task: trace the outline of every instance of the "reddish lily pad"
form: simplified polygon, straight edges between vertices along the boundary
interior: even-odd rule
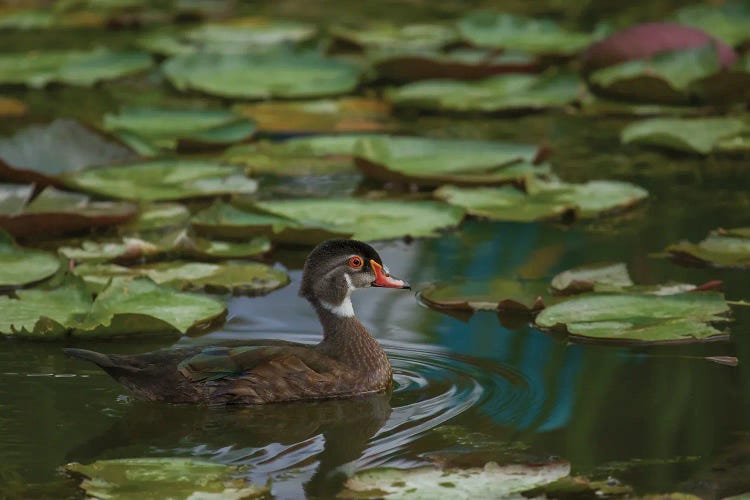
[[[719,267],[739,268],[750,269],[750,228],[737,228],[728,230],[720,229],[713,231],[702,241],[698,243],[692,243],[685,241],[668,246],[666,250],[670,256],[679,262],[694,264],[708,265]]]

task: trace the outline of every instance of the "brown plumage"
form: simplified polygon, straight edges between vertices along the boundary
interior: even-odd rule
[[[352,240],[330,240],[319,245],[312,251],[305,264],[300,292],[315,308],[323,327],[323,340],[315,346],[277,341],[257,342],[251,345],[235,342],[213,346],[163,350],[137,355],[108,355],[80,349],[64,349],[68,355],[90,361],[96,364],[140,398],[174,403],[251,404],[341,398],[386,391],[392,386],[392,371],[385,352],[354,315],[349,296],[354,289],[375,286],[408,289],[408,284],[389,275],[376,251],[367,244]]]

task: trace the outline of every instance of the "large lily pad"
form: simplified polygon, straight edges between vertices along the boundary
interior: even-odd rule
[[[626,144],[632,143],[658,147],[688,153],[707,155],[713,152],[721,152],[725,147],[734,152],[736,148],[732,147],[736,139],[742,137],[743,133],[750,136],[750,124],[741,118],[722,117],[720,118],[656,118],[639,121],[629,124],[621,133],[621,141]],[[748,141],[746,150],[750,151],[750,141]]]
[[[134,163],[115,165],[86,170],[65,176],[64,180],[67,185],[85,191],[115,198],[150,201],[157,200],[171,200],[211,196],[220,194],[235,193],[250,194],[257,190],[257,182],[246,177],[241,168],[210,161],[181,159],[156,159]]]
[[[531,145],[496,142],[421,138],[413,137],[376,136],[362,139],[356,144],[357,165],[366,175],[380,180],[406,182],[434,186],[446,183],[461,185],[493,185],[514,182],[522,184],[528,176],[551,174],[548,165],[534,165],[535,161],[542,155],[539,147]]]
[[[536,325],[545,328],[563,328],[569,335],[581,339],[641,343],[681,343],[712,340],[727,337],[723,332],[714,327],[711,323],[727,321],[726,315],[730,310],[722,294],[717,292],[692,292],[672,295],[622,294],[595,294],[579,296],[544,309],[536,318]]]
[[[239,116],[228,110],[214,109],[175,109],[134,107],[121,110],[119,114],[109,114],[104,117],[104,127],[112,132],[119,133],[125,141],[128,136],[133,135],[147,142],[155,151],[160,148],[184,150],[200,149],[225,146],[250,139],[256,131],[256,126],[251,119]]]
[[[468,14],[458,22],[458,28],[463,39],[476,46],[519,50],[531,53],[549,55],[574,55],[590,44],[596,38],[593,34],[571,32],[563,29],[554,21],[550,19],[534,19],[506,13],[496,13],[485,11],[476,11]]]
[[[81,86],[89,86],[99,81],[112,79],[144,70],[150,67],[152,63],[150,56],[146,53],[134,51],[114,51],[102,48],[87,51],[62,51],[19,53],[8,53],[0,55],[0,84],[22,84],[37,88],[41,88],[52,82]]]
[[[354,132],[371,132],[385,130],[392,128],[390,121],[390,105],[378,99],[355,97],[347,97],[338,99],[327,99],[311,101],[267,102],[237,104],[232,108],[235,112],[254,119],[260,131],[274,133],[331,133]]]
[[[750,40],[750,7],[746,2],[738,1],[729,1],[720,4],[704,5],[690,5],[682,8],[675,14],[674,19],[681,24],[695,27],[702,30],[731,45],[736,46]]]
[[[37,282],[49,277],[56,273],[60,266],[60,260],[51,253],[17,246],[7,233],[0,231],[0,287],[15,287]]]
[[[360,471],[346,481],[343,491],[338,494],[339,498],[375,498],[398,499],[463,498],[522,498],[522,492],[548,484],[568,475],[570,471],[570,464],[560,463],[544,465],[505,465],[501,466],[494,462],[489,462],[482,467],[460,469],[456,468],[442,469],[430,466],[411,469],[381,468]]]
[[[131,458],[127,459],[100,460],[87,465],[76,463],[67,464],[64,469],[67,473],[83,479],[80,485],[88,497],[118,500],[138,498],[144,500],[154,500],[168,498],[176,500],[206,498],[219,498],[229,500],[237,500],[263,497],[269,493],[269,488],[254,485],[239,476],[245,471],[239,467],[187,458]]]
[[[400,107],[459,112],[484,112],[488,113],[536,110],[566,106],[577,99],[581,90],[581,84],[576,76],[564,74],[538,75],[527,75],[510,74],[497,76],[474,82],[464,82],[449,80],[429,80],[406,85],[387,93],[390,99],[396,107]]]
[[[180,90],[196,90],[219,96],[252,99],[321,97],[348,93],[358,85],[360,69],[353,64],[339,60],[329,59],[314,53],[296,53],[272,51],[267,53],[232,54],[200,53],[177,56],[169,59],[163,66],[163,70],[172,84]]]
[[[750,228],[738,228],[728,230],[720,229],[713,231],[702,241],[696,244],[686,241],[668,246],[665,250],[676,260],[693,264],[695,263],[720,267],[750,268]]]
[[[94,227],[107,227],[125,222],[137,214],[137,207],[131,203],[119,202],[92,202],[87,195],[62,191],[49,187],[30,202],[34,186],[26,185],[0,184],[0,227],[17,237],[43,237],[71,233]]]
[[[397,25],[381,23],[363,27],[333,26],[329,31],[335,41],[344,45],[350,45],[362,50],[367,49],[389,49],[410,50],[439,49],[458,40],[458,32],[451,26],[440,24],[415,24]]]
[[[60,183],[57,177],[64,173],[78,170],[95,165],[136,159],[137,155],[125,146],[95,132],[73,120],[67,119],[58,119],[47,125],[37,125],[28,127],[7,138],[0,139],[0,175],[5,179],[17,182],[33,182],[44,185]]]
[[[490,281],[471,281],[435,284],[429,286],[419,292],[419,300],[424,304],[432,308],[440,310],[452,310],[472,312],[481,311],[494,311],[508,313],[518,313],[529,314],[537,312],[545,307],[544,295],[546,295],[547,285],[536,281],[528,281],[504,279],[494,279]]]
[[[592,181],[582,184],[576,184],[557,182],[534,182],[534,188],[528,194],[509,186],[503,186],[496,188],[463,188],[452,186],[445,186],[435,191],[435,196],[451,204],[463,207],[470,214],[497,220],[524,222],[549,219],[557,219],[574,215],[580,218],[589,218],[626,209],[634,205],[648,196],[647,191],[633,184],[617,181]]]

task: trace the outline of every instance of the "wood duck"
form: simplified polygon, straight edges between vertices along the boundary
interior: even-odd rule
[[[236,342],[214,346],[162,350],[136,355],[109,355],[81,349],[63,349],[67,355],[93,362],[141,399],[174,403],[233,404],[256,404],[349,397],[387,391],[392,385],[392,370],[385,352],[355,316],[350,296],[354,290],[371,287],[409,289],[408,282],[392,277],[376,251],[366,243],[353,240],[329,240],[318,245],[310,254],[305,262],[299,294],[311,303],[317,313],[323,328],[323,340],[314,346],[280,341],[270,341],[246,345]]]

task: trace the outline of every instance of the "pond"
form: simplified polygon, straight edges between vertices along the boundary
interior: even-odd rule
[[[314,311],[298,294],[302,265],[311,246],[280,245],[263,260],[289,272],[290,285],[257,297],[217,295],[228,307],[226,323],[206,335],[177,335],[39,342],[10,338],[0,344],[0,481],[3,498],[80,497],[76,482],[59,471],[65,463],[136,457],[188,457],[247,467],[246,477],[260,485],[270,480],[275,498],[332,498],[353,471],[382,466],[406,468],[442,460],[474,464],[491,460],[530,463],[570,463],[572,474],[629,486],[635,494],[685,492],[711,499],[750,492],[750,373],[744,360],[750,359],[750,307],[733,306],[728,340],[707,343],[633,346],[572,342],[564,336],[539,329],[531,320],[482,311],[472,315],[449,315],[422,305],[415,293],[436,282],[519,280],[547,282],[563,270],[598,262],[625,262],[635,284],[723,282],[724,295],[731,301],[750,301],[750,270],[683,266],[661,255],[665,247],[682,240],[700,241],[713,229],[747,226],[750,203],[748,157],[694,156],[620,144],[620,132],[632,119],[555,110],[540,113],[497,116],[408,112],[396,115],[398,132],[442,139],[492,140],[548,146],[556,174],[570,183],[602,179],[627,181],[647,189],[649,197],[632,209],[606,218],[558,222],[495,222],[475,217],[437,237],[380,241],[372,243],[394,275],[410,280],[412,292],[376,289],[356,292],[352,299],[358,317],[386,349],[394,369],[394,393],[382,397],[276,405],[260,408],[211,408],[138,402],[97,367],[65,357],[60,348],[73,346],[109,353],[139,353],[170,346],[203,345],[229,340],[275,339],[314,343],[321,329]],[[88,88],[57,85],[47,89],[3,88],[3,94],[28,103],[30,115],[0,122],[3,135],[61,116],[93,121],[116,108],[121,95],[160,85],[165,99],[180,100],[180,94],[153,76]],[[372,16],[426,21],[462,15],[462,2],[448,2],[432,9],[415,2],[354,8],[347,2],[329,2],[314,11],[298,2],[265,3],[252,13],[326,22],[327,11],[340,9],[341,21],[357,22]],[[279,178],[257,175],[265,198],[380,193],[384,184],[348,171],[315,177]],[[588,29],[604,15],[616,21],[664,18],[679,2],[651,2],[610,12],[608,2],[581,3],[580,11],[550,0],[544,9],[513,1],[507,10],[534,15],[553,15]],[[131,32],[94,29],[82,33],[75,29],[52,29],[37,38],[24,31],[1,31],[2,45],[16,50],[57,47],[89,47],[92,39],[111,47],[127,46]],[[22,244],[49,249],[60,243],[32,237]],[[735,367],[705,359],[712,356],[734,356],[741,361]],[[185,100],[209,99],[191,92]],[[403,8],[403,18],[390,10]]]

